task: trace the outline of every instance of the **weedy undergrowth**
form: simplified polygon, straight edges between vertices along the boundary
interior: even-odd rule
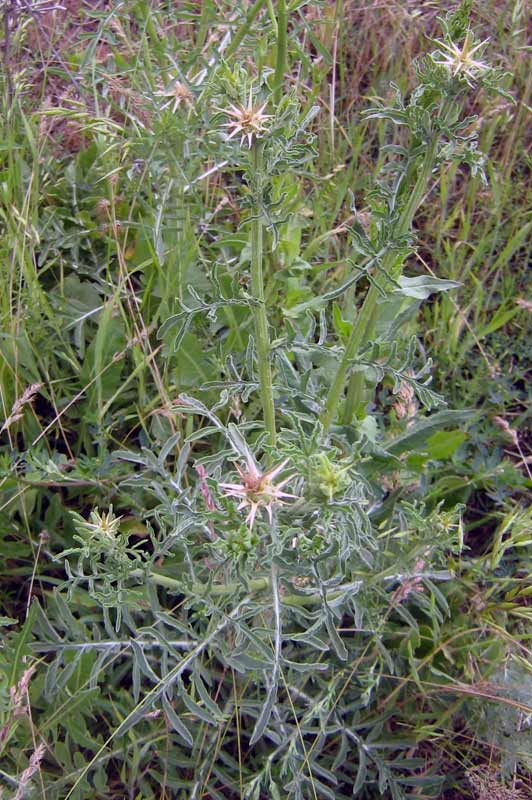
[[[431,359],[408,329],[422,301],[457,287],[460,281],[408,273],[416,249],[415,220],[441,169],[460,163],[483,180],[484,157],[477,147],[475,119],[464,111],[470,91],[503,91],[504,74],[489,65],[469,25],[466,5],[441,20],[442,34],[416,63],[416,86],[408,93],[393,85],[389,100],[375,103],[364,112],[364,125],[383,124],[388,133],[377,157],[380,167],[359,213],[356,193],[350,193],[350,221],[342,227],[348,239],[340,280],[327,292],[312,291],[313,266],[289,240],[301,213],[301,198],[317,151],[317,98],[285,89],[287,6],[280,2],[270,30],[276,44],[275,65],[233,66],[230,57],[266,3],[255,2],[230,45],[209,68],[177,66],[165,81],[144,88],[151,122],[136,113],[129,181],[153,179],[140,196],[138,217],[131,212],[148,265],[137,285],[127,273],[127,240],[120,243],[120,279],[112,290],[125,319],[154,304],[161,368],[149,350],[134,372],[150,370],[164,404],[166,440],[155,450],[144,430],[139,447],[107,449],[115,421],[108,422],[111,401],[122,389],[121,359],[152,341],[146,327],[123,328],[106,306],[94,348],[93,392],[87,398],[94,449],[115,483],[120,505],[71,510],[71,535],[63,551],[50,553],[57,568],[45,604],[31,603],[23,628],[10,636],[11,671],[4,685],[0,747],[7,748],[19,725],[29,723],[29,693],[50,707],[34,730],[35,748],[27,769],[59,756],[65,764],[75,743],[77,757],[45,784],[45,797],[113,796],[113,782],[130,796],[155,796],[161,784],[175,797],[316,798],[441,796],[444,776],[414,752],[415,738],[404,734],[393,700],[407,681],[420,687],[425,649],[438,640],[453,614],[446,587],[458,570],[464,545],[461,506],[432,501],[423,480],[428,451],[454,453],[474,412],[447,410],[444,396],[431,387]],[[208,247],[190,240],[195,225],[207,240],[212,233],[208,217],[194,221],[201,181],[207,173],[229,188],[233,212]],[[67,460],[27,454],[23,464],[31,480],[62,473]],[[114,689],[102,712],[114,721],[101,733],[84,724],[108,681]],[[106,225],[119,239],[115,195],[99,208]],[[451,682],[442,662],[431,665],[433,686],[444,694]],[[196,357],[206,379],[186,382],[181,364]],[[144,232],[151,192],[157,197],[153,241]],[[115,147],[98,153],[109,175],[117,169]],[[97,271],[104,242],[96,240],[86,247]],[[58,734],[63,717],[78,711],[83,721]],[[109,367],[116,370],[108,398],[100,375]],[[112,334],[119,349],[105,368],[105,351]],[[30,654],[44,665],[36,677],[25,668]],[[133,760],[134,770],[120,769],[114,780],[108,765]],[[175,228],[167,256],[162,229]],[[497,646],[490,638],[478,644],[479,654]],[[11,781],[24,791],[31,775]]]

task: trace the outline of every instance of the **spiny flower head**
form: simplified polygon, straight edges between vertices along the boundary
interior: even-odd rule
[[[317,489],[320,495],[325,495],[331,503],[338,495],[343,494],[352,482],[349,472],[351,465],[350,463],[336,463],[330,460],[325,453],[316,453],[311,460],[311,485]]]
[[[474,55],[487,43],[488,39],[474,45],[474,40],[469,30],[461,47],[452,41],[450,44],[442,41],[438,41],[438,45],[441,49],[437,52],[437,60],[439,64],[447,68],[453,76],[461,75],[471,87],[477,79],[490,70],[490,66],[485,62],[473,58]]]
[[[264,509],[267,513],[270,523],[272,522],[272,513],[274,505],[282,505],[286,499],[296,499],[297,496],[283,491],[283,487],[291,481],[294,476],[291,475],[275,485],[274,480],[282,471],[288,462],[288,458],[265,473],[261,471],[250,454],[246,457],[246,467],[244,468],[237,464],[236,468],[241,479],[241,483],[221,483],[220,487],[224,492],[224,496],[241,500],[236,510],[249,509],[246,521],[251,530],[259,510]]]
[[[167,87],[163,87],[155,93],[155,96],[169,99],[161,106],[161,111],[171,107],[172,112],[175,113],[181,104],[183,104],[190,107],[192,104],[193,96],[187,86],[177,80],[173,80]]]
[[[112,541],[116,538],[122,518],[121,516],[116,517],[111,506],[107,512],[100,512],[98,507],[91,511],[88,521],[83,519],[79,525],[88,533],[98,538],[107,539]]]
[[[243,145],[246,139],[250,149],[254,138],[259,138],[262,133],[266,130],[265,122],[273,116],[264,113],[266,102],[260,106],[253,106],[252,90],[250,90],[247,106],[241,105],[236,106],[230,103],[229,109],[224,109],[216,107],[216,110],[222,112],[233,119],[221,126],[231,130],[228,136],[228,140],[240,135],[240,144]]]

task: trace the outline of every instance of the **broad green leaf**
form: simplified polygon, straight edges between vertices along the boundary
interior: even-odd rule
[[[386,444],[386,451],[394,455],[397,455],[408,451],[422,448],[426,446],[426,442],[434,432],[440,431],[449,426],[455,426],[459,423],[463,423],[472,422],[476,415],[474,411],[449,410],[445,410],[436,413],[424,419],[420,422],[416,424],[404,434]]]
[[[429,454],[432,458],[440,460],[450,458],[458,449],[465,440],[467,436],[465,432],[461,430],[455,430],[446,432],[442,431],[438,431],[430,436],[427,440],[427,449]]]
[[[423,300],[428,298],[432,293],[446,291],[454,288],[458,288],[461,284],[456,281],[436,278],[429,276],[418,276],[414,277],[400,276],[397,281],[401,288],[396,289],[394,293],[398,293],[410,297]]]

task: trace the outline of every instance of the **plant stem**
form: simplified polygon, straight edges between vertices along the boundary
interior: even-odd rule
[[[199,595],[208,593],[211,596],[218,596],[232,593],[237,590],[237,584],[213,584],[209,586],[202,584],[195,584],[192,588],[192,593]],[[176,579],[158,572],[153,572],[149,574],[149,579],[154,583],[167,589],[180,591],[184,588],[182,582]],[[262,578],[252,579],[248,582],[248,588],[251,593],[260,592],[270,587],[270,579],[266,577]],[[133,576],[141,576],[141,572],[133,572]]]
[[[328,394],[324,411],[321,417],[321,421],[325,431],[327,432],[335,416],[344,387],[348,370],[351,362],[356,355],[365,336],[369,321],[372,316],[377,303],[378,293],[374,286],[371,286],[355,322],[345,348],[343,356]]]
[[[327,397],[325,407],[320,420],[326,433],[330,427],[340,402],[350,364],[360,350],[361,345],[372,337],[378,316],[378,305],[379,291],[371,285],[354,324],[343,355]],[[423,198],[432,173],[439,137],[435,135],[428,146],[423,164],[413,189],[404,208],[397,226],[397,235],[402,236],[409,231],[416,211]],[[346,402],[342,419],[343,424],[350,424],[362,395],[364,383],[364,372],[354,372],[349,383]],[[394,251],[389,251],[383,259],[383,269],[387,274],[393,266],[396,258]]]
[[[264,294],[263,265],[263,228],[261,219],[263,168],[263,146],[261,142],[255,141],[252,147],[252,161],[253,177],[256,188],[256,196],[254,214],[251,231],[251,292],[256,303],[253,310],[260,388],[265,427],[269,435],[270,444],[274,446],[276,442],[275,415],[270,357],[271,348],[270,344]]]
[[[220,597],[235,595],[242,586],[241,582],[224,584],[196,584],[186,590],[189,595]],[[432,580],[448,580],[453,576],[447,570],[416,573],[415,575],[397,574],[388,575],[384,574],[373,576],[375,578],[381,578],[385,584],[401,582],[407,578],[428,578]],[[282,594],[282,600],[283,606],[312,606],[319,605],[322,601],[322,594],[318,591],[306,594]],[[183,583],[179,580],[153,571],[148,577],[154,584],[180,593],[186,591]],[[268,590],[272,590],[272,580],[269,576],[248,580],[246,588],[250,596]],[[334,590],[327,593],[327,597],[329,601],[337,598],[347,591],[354,591],[358,589],[364,584],[365,580],[358,580],[340,585]],[[140,570],[132,573],[132,577],[140,577],[144,574]],[[272,576],[276,579],[276,573]]]
[[[250,742],[251,747],[259,740],[265,724],[270,720],[272,709],[272,705],[270,698],[277,695],[281,666],[282,644],[282,633],[281,604],[278,580],[278,567],[274,560],[271,566],[271,582],[273,606],[274,628],[273,667],[269,682],[267,699],[257,720]]]
[[[212,584],[208,586],[203,584],[197,584],[192,587],[192,594],[200,596],[207,594],[211,597],[215,597],[228,596],[238,591],[239,585],[235,583],[231,584]],[[321,595],[317,593],[310,595],[283,595],[283,603],[286,605],[293,605],[302,606],[319,604],[321,600]],[[153,572],[149,574],[149,579],[155,584],[174,591],[183,591],[183,584],[178,580],[162,574]],[[250,595],[262,592],[271,588],[272,584],[270,578],[264,577],[249,580],[247,586]],[[331,593],[328,599],[331,599],[340,593]]]
[[[352,373],[349,380],[342,416],[342,424],[350,424],[357,409],[363,399],[364,383],[364,371],[358,371]],[[361,311],[365,312],[367,319],[353,357],[355,357],[360,348],[361,341],[367,341],[371,338],[378,316],[378,293],[374,286],[371,286]]]
[[[282,92],[284,76],[286,70],[287,40],[287,23],[286,0],[278,0],[277,23],[277,41],[276,64],[274,79],[273,101],[276,107],[280,103],[282,96]]]
[[[253,6],[249,9],[245,19],[241,27],[237,30],[224,54],[225,59],[229,59],[237,50],[244,38],[248,34],[257,15],[266,3],[267,0],[256,0]]]

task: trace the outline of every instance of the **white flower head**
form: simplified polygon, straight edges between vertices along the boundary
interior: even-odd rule
[[[438,45],[441,49],[437,52],[437,60],[439,64],[443,66],[451,73],[453,77],[460,75],[464,78],[469,85],[472,87],[477,79],[490,70],[489,64],[473,57],[487,42],[488,40],[481,41],[475,45],[470,31],[468,31],[461,47],[453,42],[449,44],[442,41],[438,41]]]
[[[250,90],[247,106],[241,105],[237,106],[230,104],[228,109],[224,109],[216,107],[216,110],[221,112],[232,118],[221,127],[231,129],[228,137],[228,141],[239,134],[241,147],[247,138],[248,147],[251,148],[254,139],[259,138],[267,129],[264,124],[273,116],[264,113],[266,102],[260,106],[253,106],[252,90]]]
[[[112,505],[107,512],[100,512],[98,508],[93,509],[90,513],[89,520],[83,520],[81,526],[84,530],[92,535],[105,539],[114,540],[118,534],[120,524],[122,520],[122,516],[115,516]]]
[[[266,472],[262,472],[253,459],[250,453],[246,460],[246,468],[236,465],[242,483],[222,483],[218,485],[224,490],[224,495],[241,501],[236,510],[249,509],[246,521],[251,530],[259,510],[264,509],[267,513],[270,524],[272,521],[272,513],[274,506],[285,504],[286,499],[297,499],[297,495],[289,494],[282,490],[293,478],[293,474],[275,485],[274,480],[282,471],[288,463],[287,459]]]
[[[172,112],[175,113],[181,104],[185,105],[189,107],[192,105],[193,95],[186,85],[175,79],[170,82],[168,86],[162,88],[155,92],[156,97],[166,98],[166,102],[161,105],[161,111],[171,107]]]

